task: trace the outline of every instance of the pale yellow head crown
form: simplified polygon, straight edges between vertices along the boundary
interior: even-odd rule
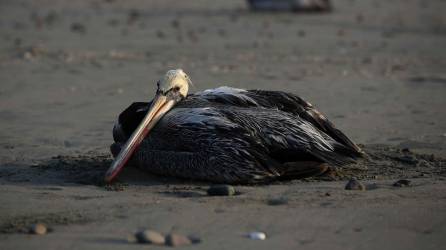
[[[158,83],[158,90],[159,90],[165,93],[166,92],[172,89],[177,88],[178,88],[179,93],[184,97],[186,97],[188,92],[189,84],[191,84],[192,83],[188,75],[181,69],[178,69],[174,70],[169,70],[164,76]]]

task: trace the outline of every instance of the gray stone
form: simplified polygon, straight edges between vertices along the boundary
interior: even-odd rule
[[[353,179],[350,179],[348,183],[346,184],[345,189],[348,190],[362,190],[362,191],[366,190],[365,186],[355,178],[351,178]]]
[[[183,235],[172,233],[166,236],[166,245],[174,247],[182,246],[191,245],[192,243],[191,239]]]
[[[160,233],[152,230],[141,230],[143,231],[138,231],[135,235],[135,237],[138,243],[149,244],[163,245],[166,241],[164,236]]]
[[[48,232],[47,228],[44,224],[38,223],[36,224],[34,224],[30,227],[29,232],[30,234],[43,235],[47,233]]]
[[[233,186],[229,185],[213,185],[207,190],[207,194],[211,196],[231,196],[236,194],[235,188]]]
[[[412,181],[408,180],[402,179],[403,180],[399,180],[394,183],[393,186],[398,187],[410,186],[411,182]]]
[[[271,198],[267,200],[267,204],[271,206],[285,205],[288,204],[288,199],[281,197],[277,198]]]

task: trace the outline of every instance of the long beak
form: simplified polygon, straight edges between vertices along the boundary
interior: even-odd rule
[[[107,171],[105,175],[105,182],[109,183],[113,180],[126,164],[131,157],[133,153],[137,148],[150,131],[162,117],[166,113],[172,108],[176,101],[171,100],[167,97],[161,94],[157,94],[154,99],[150,108],[148,112],[140,124],[127,141],[116,158],[115,158],[110,167]]]

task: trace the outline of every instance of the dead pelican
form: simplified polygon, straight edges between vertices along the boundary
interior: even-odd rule
[[[299,178],[319,174],[327,170],[327,165],[337,166],[352,162],[363,154],[361,150],[308,102],[293,94],[278,91],[246,90],[227,87],[221,87],[187,95],[191,79],[180,69],[168,71],[164,77],[158,81],[156,95],[151,103],[134,103],[121,113],[113,131],[115,142],[111,148],[115,158],[104,179],[109,183],[128,162],[155,174],[224,183],[257,183],[280,179]]]

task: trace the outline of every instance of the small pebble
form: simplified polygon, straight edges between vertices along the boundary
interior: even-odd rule
[[[167,38],[166,37],[166,36],[164,32],[160,30],[159,29],[156,33],[156,36],[161,39]]]
[[[393,186],[398,187],[410,186],[411,182],[410,180],[402,179],[403,180],[399,180],[393,184]]]
[[[399,157],[396,159],[404,163],[411,164],[417,164],[418,162],[418,161],[415,157],[408,155],[403,156]]]
[[[402,151],[400,152],[407,153],[411,153],[410,149],[408,148],[404,148],[400,150]]]
[[[288,204],[288,199],[281,197],[277,198],[272,198],[267,201],[267,204],[271,206],[284,205]]]
[[[361,14],[356,15],[356,19],[355,17],[357,23],[363,23],[364,20],[364,16]]]
[[[207,190],[207,194],[211,196],[230,196],[235,195],[236,192],[234,187],[230,185],[213,185]]]
[[[84,34],[86,33],[86,29],[85,25],[84,25],[80,23],[72,23],[70,28],[72,32],[76,32],[79,33]]]
[[[132,10],[131,9],[128,15],[128,19],[127,22],[128,24],[132,24],[137,20],[139,19],[141,15],[139,11],[135,9]]]
[[[29,52],[25,52],[23,55],[23,58],[27,60],[32,60],[33,59],[33,55]]]
[[[365,64],[371,64],[373,61],[371,57],[366,57],[362,59],[362,63]]]
[[[47,233],[47,228],[44,224],[38,223],[37,224],[33,224],[30,228],[29,232],[30,234],[43,235]]]
[[[345,189],[348,190],[366,190],[365,186],[355,178],[351,178],[353,179],[350,179],[348,183],[346,184]]]
[[[166,240],[164,236],[162,234],[152,230],[144,230],[137,232],[135,235],[135,237],[138,243],[148,244],[152,244],[161,245],[165,244]]]
[[[136,238],[135,234],[131,234],[133,235],[128,235],[127,238],[127,242],[130,243],[138,243],[137,239]]]
[[[175,19],[171,21],[171,24],[173,28],[178,29],[180,26],[180,21],[177,19]]]
[[[189,235],[189,237],[188,237],[190,240],[192,244],[196,244],[201,243],[202,239],[201,241],[201,238],[194,235]]]
[[[266,238],[266,234],[262,232],[252,232],[248,234],[248,236],[250,239],[259,240],[265,240]]]
[[[166,245],[174,247],[183,246],[189,245],[193,243],[192,242],[188,237],[178,234],[172,233],[166,236]]]

